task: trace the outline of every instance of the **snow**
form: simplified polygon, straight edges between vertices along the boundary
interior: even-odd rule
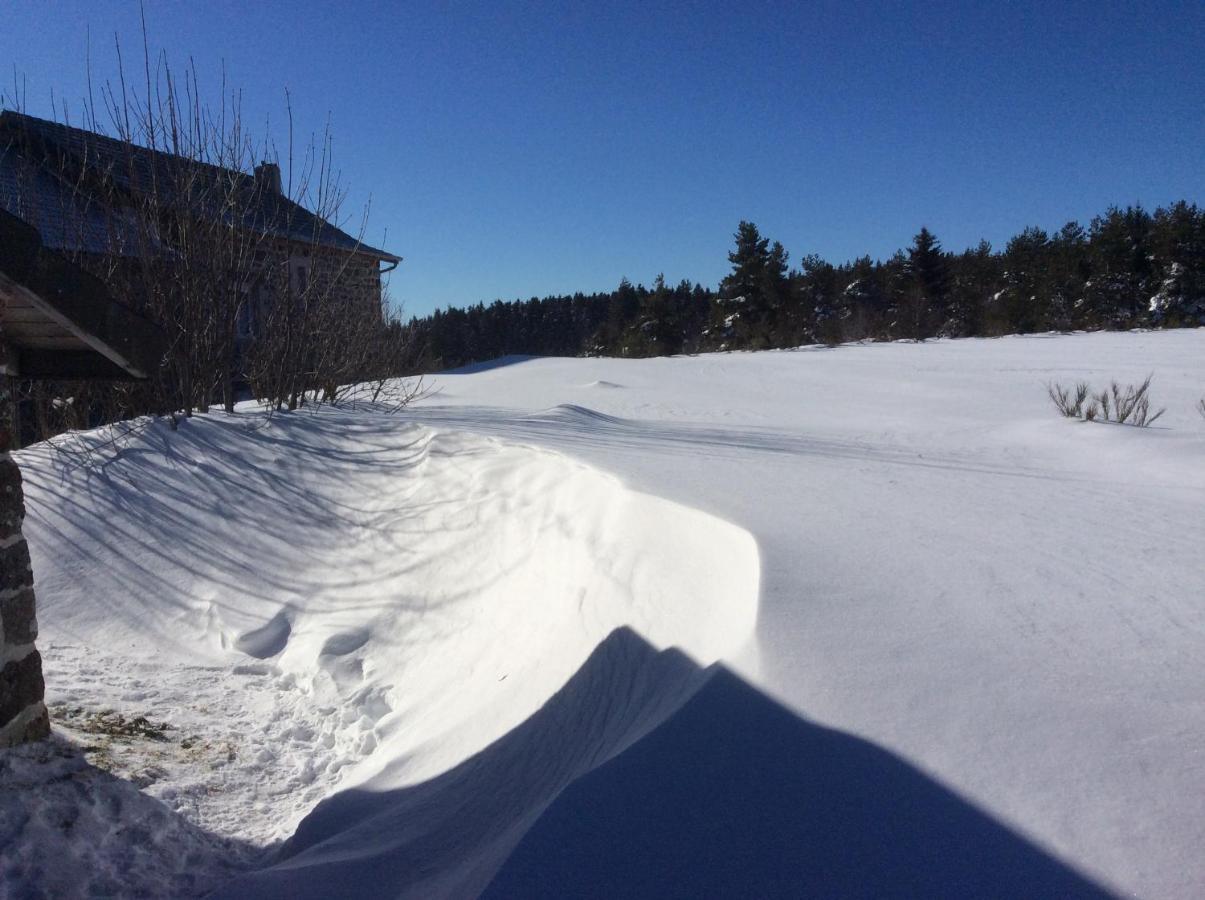
[[[108,850],[107,873],[81,860],[59,874],[81,893],[106,892],[113,872],[129,868],[129,893],[208,891],[238,867],[264,862],[321,800],[343,789],[383,796],[453,770],[539,711],[610,633],[627,625],[664,648],[674,644],[703,664],[740,651],[756,625],[758,549],[746,532],[694,510],[627,489],[613,477],[552,452],[426,428],[377,411],[325,411],[264,420],[254,412],[195,418],[174,434],[161,422],[106,448],[107,432],[83,434],[20,454],[27,492],[27,529],[37,577],[49,705],[65,759],[87,775],[89,803],[103,807],[134,783],[161,802],[182,843]],[[534,816],[570,780],[652,728],[698,675],[693,671],[627,703],[608,727],[524,748],[542,776],[519,798],[480,823],[479,847],[464,847],[463,821],[428,824],[421,837],[448,843],[439,875],[444,882],[477,885],[483,860],[505,857],[504,835],[517,809]],[[0,833],[18,885],[34,881],[108,826],[81,810],[64,818],[59,832],[35,826],[46,786],[31,784],[0,802]],[[348,825],[378,811],[370,796],[359,808],[313,812],[289,852],[338,830],[343,841],[361,840]],[[108,711],[165,725],[155,737],[110,732]],[[410,836],[384,839],[367,823],[376,851],[401,860]],[[187,850],[189,882],[166,878]],[[469,787],[453,788],[440,801],[455,809]],[[40,750],[26,748],[15,755],[25,769]],[[579,759],[561,756],[573,744]]]
[[[1205,329],[880,344],[644,360],[510,358],[438,375],[433,395],[400,416],[362,408],[261,418],[252,411],[195,418],[174,434],[158,423],[105,448],[103,432],[21,452],[55,743],[0,754],[0,832],[6,889],[50,884],[56,893],[106,891],[186,894],[218,887],[220,896],[525,896],[885,894],[1190,897],[1204,893],[1205,571],[1205,423],[1194,409],[1205,390]],[[1169,411],[1149,430],[1064,420],[1049,405],[1046,382],[1138,383],[1153,371],[1152,403]]]

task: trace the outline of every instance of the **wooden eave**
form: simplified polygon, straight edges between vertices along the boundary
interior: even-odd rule
[[[101,282],[58,255],[42,249],[35,229],[0,211],[0,340],[9,347],[3,374],[20,377],[39,378],[141,380],[150,377],[163,353],[164,339],[159,329],[111,298]]]

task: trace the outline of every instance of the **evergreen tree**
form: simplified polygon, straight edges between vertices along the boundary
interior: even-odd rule
[[[663,274],[659,274],[655,280],[653,290],[642,295],[640,311],[624,336],[625,355],[641,356],[672,355],[681,351],[682,342],[681,326],[672,291],[667,285]]]
[[[759,296],[768,264],[769,252],[769,239],[762,236],[754,223],[742,220],[734,236],[736,244],[735,249],[728,254],[729,261],[732,265],[732,272],[721,282],[721,296],[725,299],[734,299],[741,296],[747,300]]]
[[[597,352],[602,353],[610,353],[622,356],[627,355],[622,339],[629,324],[636,316],[640,308],[640,293],[627,278],[623,277],[616,291],[610,296],[607,307],[607,319],[597,344]]]
[[[1205,324],[1205,212],[1181,200],[1167,210],[1157,210],[1153,218],[1151,233],[1151,243],[1158,288],[1150,300],[1150,313],[1153,321],[1158,325],[1189,326]]]
[[[840,344],[845,338],[845,320],[848,316],[846,297],[838,284],[838,274],[834,267],[816,254],[805,257],[800,275],[801,321],[793,343],[813,342],[817,341],[832,345]]]
[[[884,267],[873,262],[868,255],[856,260],[843,271],[845,286],[842,291],[842,303],[851,312],[846,340],[887,337],[890,331],[891,300]]]
[[[1087,253],[1087,233],[1077,222],[1071,221],[1064,225],[1052,240],[1048,261],[1049,302],[1046,311],[1043,327],[1050,330],[1065,331],[1072,329],[1084,305],[1085,285],[1089,276]]]
[[[905,284],[901,299],[906,328],[910,337],[920,341],[937,332],[944,323],[949,287],[949,261],[938,240],[925,226],[915,237],[907,255],[906,270],[911,284]]]
[[[734,237],[736,246],[728,255],[733,270],[721,283],[721,303],[715,326],[726,344],[735,338],[743,345],[755,348],[768,346],[775,313],[783,298],[781,288],[786,276],[786,251],[776,242],[771,252],[769,239],[762,236],[754,223],[742,220]]]
[[[1000,300],[1000,311],[1003,316],[1005,333],[1032,333],[1039,329],[1049,297],[1048,285],[1049,237],[1043,229],[1030,226],[1009,241],[1004,251],[1004,288]]]
[[[951,336],[966,336],[982,334],[985,322],[985,313],[997,288],[999,277],[997,261],[989,242],[983,240],[976,247],[966,250],[952,267],[946,333]]]
[[[1089,255],[1091,262],[1091,277],[1086,286],[1086,304],[1093,324],[1109,328],[1129,328],[1142,324],[1146,317],[1149,297],[1153,294],[1149,248],[1150,216],[1140,207],[1129,207],[1123,211],[1114,207],[1092,221],[1089,238]]]
[[[788,321],[792,297],[788,265],[789,255],[780,242],[774,240],[767,255],[761,288],[762,302],[760,326],[765,346],[781,346],[791,342],[792,336]]]

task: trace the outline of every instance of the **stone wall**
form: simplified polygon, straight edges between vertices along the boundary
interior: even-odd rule
[[[23,536],[24,503],[20,471],[10,454],[12,418],[11,378],[0,374],[0,748],[46,737],[49,732],[49,721],[45,705],[41,658],[35,647],[37,627],[33,576],[27,544]]]
[[[372,257],[335,251],[323,251],[305,255],[309,271],[309,278],[316,289],[338,307],[346,308],[349,312],[366,308],[373,310],[378,310],[381,298],[381,278],[379,261]]]

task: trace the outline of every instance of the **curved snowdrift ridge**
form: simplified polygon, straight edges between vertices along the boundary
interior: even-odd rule
[[[759,561],[756,544],[744,530],[695,510],[625,489],[615,478],[550,451],[402,424],[396,417],[330,411],[275,419],[213,417],[188,423],[175,436],[156,426],[98,460],[79,453],[96,435],[73,437],[68,455],[37,447],[22,454],[51,706],[62,710],[110,708],[167,722],[180,730],[148,767],[136,747],[114,747],[112,769],[147,782],[146,791],[204,830],[259,846],[286,838],[320,799],[342,792],[305,819],[284,866],[255,878],[256,891],[321,885],[321,875],[357,857],[409,877],[414,892],[482,887],[525,828],[568,782],[621,750],[664,718],[699,684],[701,666],[741,651],[756,627]],[[506,797],[471,816],[436,815],[482,795]],[[204,752],[174,750],[183,731],[200,734]],[[644,648],[681,648],[697,665],[676,654],[633,653],[632,642]],[[35,855],[70,852],[44,842]],[[529,778],[516,777],[516,760],[526,760]]]

